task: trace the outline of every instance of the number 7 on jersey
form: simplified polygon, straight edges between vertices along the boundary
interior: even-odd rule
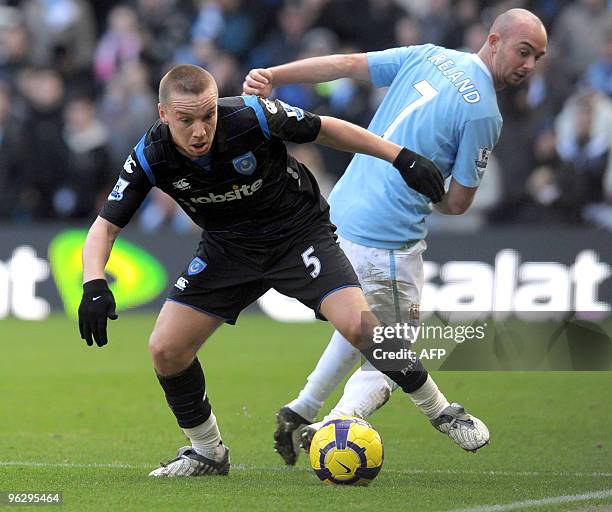
[[[420,95],[420,97],[406,106],[384,132],[382,136],[385,139],[389,139],[401,122],[416,109],[421,107],[431,100],[440,92],[434,88],[428,81],[424,80],[416,83],[413,86]]]

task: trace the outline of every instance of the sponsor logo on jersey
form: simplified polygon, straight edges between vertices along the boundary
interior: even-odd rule
[[[239,200],[252,195],[261,188],[263,181],[262,179],[258,179],[251,184],[245,184],[241,186],[237,185],[233,186],[231,191],[219,194],[215,194],[210,191],[207,196],[194,197],[190,198],[191,203],[202,204],[219,203],[232,201],[235,200]]]
[[[130,154],[126,160],[123,166],[123,169],[128,173],[133,173],[133,169],[132,167],[133,165],[135,169],[136,163]]]
[[[272,101],[268,99],[262,98],[261,100],[270,114],[276,114],[278,111],[276,104]]]
[[[283,107],[288,117],[294,117],[299,121],[303,119],[304,117],[304,113],[303,109],[289,105],[279,100],[278,99],[279,102]]]
[[[487,148],[479,148],[478,157],[476,162],[476,166],[478,169],[482,169],[482,171],[478,171],[479,175],[483,174],[488,164],[488,160],[491,150]]]
[[[112,191],[108,196],[108,200],[115,201],[121,201],[123,197],[123,193],[129,184],[130,182],[121,178],[119,178]]]
[[[190,276],[195,275],[199,273],[205,269],[207,265],[207,263],[200,258],[199,257],[195,257],[190,263],[188,267],[188,275]]]
[[[186,190],[191,188],[191,184],[184,178],[181,179],[173,183],[174,188],[178,189],[179,190]]]
[[[253,153],[249,151],[249,152],[232,160],[233,165],[236,171],[241,174],[246,175],[252,175],[255,170],[257,166],[257,162],[255,157]]]
[[[177,280],[177,281],[174,286],[182,291],[184,291],[187,286],[189,285],[189,281],[183,277],[179,277]]]

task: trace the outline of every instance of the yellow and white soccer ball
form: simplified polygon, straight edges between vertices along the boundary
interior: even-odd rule
[[[384,455],[383,443],[379,434],[370,424],[360,418],[352,417],[341,417],[327,422],[316,432],[312,440],[309,451],[311,465],[319,479],[327,484],[350,485],[368,485],[379,473],[383,463]]]

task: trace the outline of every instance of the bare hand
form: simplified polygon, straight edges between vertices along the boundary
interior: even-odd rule
[[[267,97],[271,94],[272,88],[273,76],[270,70],[263,68],[252,69],[245,78],[243,85],[243,93],[250,95],[257,95],[261,97]]]

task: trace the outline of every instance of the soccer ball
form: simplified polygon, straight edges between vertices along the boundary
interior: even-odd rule
[[[370,424],[360,418],[352,417],[341,417],[327,422],[316,432],[312,440],[309,451],[311,466],[320,480],[327,484],[350,485],[368,485],[378,474],[382,467],[384,456],[383,444],[380,435]]]

